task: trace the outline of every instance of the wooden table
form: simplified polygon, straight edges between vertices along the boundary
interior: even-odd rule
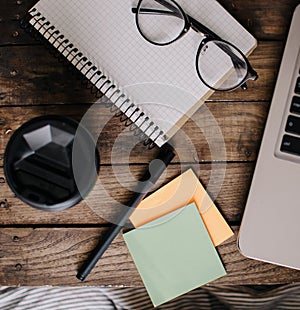
[[[26,205],[16,198],[7,185],[2,168],[4,150],[11,135],[21,124],[36,116],[54,114],[66,115],[80,121],[86,110],[96,101],[89,91],[83,88],[76,76],[54,58],[44,47],[19,28],[19,20],[35,1],[31,0],[0,0],[0,208],[0,285],[81,285],[75,277],[77,271],[110,223],[104,218],[100,217],[89,207],[94,204],[106,210],[111,208],[111,202],[106,196],[96,195],[65,211],[53,213],[46,213]],[[249,30],[259,41],[258,47],[250,57],[250,61],[259,74],[259,81],[249,83],[249,90],[214,94],[206,103],[217,123],[205,123],[213,134],[216,124],[221,128],[226,148],[226,155],[211,156],[205,136],[192,120],[188,121],[181,130],[190,138],[194,149],[192,153],[178,137],[176,151],[181,154],[175,158],[160,184],[167,182],[189,167],[200,168],[199,177],[204,186],[208,186],[212,166],[215,170],[227,168],[220,192],[214,201],[235,232],[235,236],[220,246],[218,250],[229,275],[218,280],[214,284],[264,284],[300,281],[300,272],[248,259],[238,252],[236,238],[242,215],[274,87],[286,36],[292,13],[299,0],[278,0],[272,1],[250,0],[220,0],[221,4]],[[101,156],[100,179],[110,195],[120,202],[126,202],[129,192],[125,187],[134,185],[134,178],[128,178],[129,170],[135,178],[142,175],[158,149],[146,151],[142,143],[130,150],[129,166],[127,156],[131,133],[123,132],[124,128],[116,118],[112,118],[103,129],[98,144]],[[87,279],[83,285],[141,286],[142,282],[120,234]],[[111,113],[100,103],[99,108],[90,120],[91,124],[106,121]],[[113,145],[117,151],[112,165],[111,152]],[[203,117],[200,110],[194,117],[201,121]],[[220,142],[217,138],[212,145],[217,149]]]

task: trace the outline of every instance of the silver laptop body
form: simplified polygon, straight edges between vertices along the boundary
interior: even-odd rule
[[[298,5],[294,13],[281,65],[271,105],[254,173],[238,238],[238,245],[241,253],[247,257],[293,268],[300,269],[300,93],[298,93],[300,89],[300,5]]]

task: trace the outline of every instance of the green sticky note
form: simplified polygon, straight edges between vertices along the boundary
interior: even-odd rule
[[[193,202],[187,206],[162,217],[136,229],[128,232],[123,235],[126,243],[154,306],[157,306],[189,291],[227,274],[208,233],[196,206]]]

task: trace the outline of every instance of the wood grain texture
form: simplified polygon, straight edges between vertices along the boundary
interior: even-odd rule
[[[72,103],[95,102],[95,97],[90,92],[84,88],[78,75],[73,73],[64,65],[60,62],[43,46],[17,46],[13,47],[1,47],[0,52],[0,105],[26,105],[63,104]],[[283,46],[282,42],[269,42],[261,41],[258,46],[250,57],[250,62],[257,71],[259,75],[259,79],[255,82],[249,81],[249,90],[245,91],[240,89],[233,92],[225,93],[215,93],[210,99],[210,101],[249,101],[251,100],[270,101],[272,91],[274,87],[279,66]]]
[[[246,1],[240,0],[218,0],[237,20],[257,38],[261,40],[285,40],[294,9],[299,4],[299,0],[273,0],[272,2],[259,0]]]
[[[192,163],[214,161],[254,161],[256,157],[269,107],[269,102],[210,102],[198,110],[176,134],[171,141],[178,155],[173,162],[188,162]],[[157,149],[145,152],[145,148],[142,142],[120,122],[118,118],[113,117],[109,110],[102,105],[98,105],[93,107],[85,117],[84,125],[88,128],[98,141],[98,147],[101,159],[101,164],[148,163],[155,155]],[[0,119],[0,165],[3,164],[3,157],[7,143],[14,132],[23,124],[32,118],[37,116],[58,114],[70,117],[79,121],[91,105],[83,104],[70,106],[64,105],[56,105],[32,107],[28,106],[23,107],[2,107]]]
[[[30,37],[24,30],[20,28],[20,22],[22,18],[26,13],[32,6],[32,5],[38,1],[35,0],[1,0],[0,5],[0,28],[5,31],[1,31],[0,41],[0,45],[23,44],[36,44],[33,38]]]
[[[78,269],[105,231],[105,228],[40,228],[36,229],[28,228],[19,229],[11,228],[6,228],[0,230],[0,283],[10,286],[31,285],[37,286],[42,285],[105,285],[122,286],[141,286],[142,282],[124,242],[123,237],[119,234],[87,279],[81,284],[75,277]],[[246,258],[237,251],[237,228],[234,227],[236,235],[217,248],[228,274],[212,284],[257,284],[284,283],[300,281],[300,271],[280,267]]]
[[[116,207],[118,203],[126,204],[127,200],[130,195],[130,191],[135,185],[137,180],[147,168],[145,165],[133,165],[129,167],[123,166],[118,166],[116,170],[108,166],[101,167],[99,178],[100,184],[96,184],[94,190],[87,196],[86,200],[67,210],[59,212],[46,212],[34,209],[22,202],[12,193],[7,184],[2,171],[0,169],[0,226],[15,225],[88,225],[95,224],[102,225],[113,220],[113,216],[120,210]],[[186,164],[169,166],[166,175],[163,176],[156,185],[157,188],[171,180],[187,169],[192,168],[199,177],[205,188],[209,188],[210,194],[214,199],[217,206],[227,221],[231,223],[239,223],[242,215],[249,186],[253,171],[254,164],[229,163],[225,164],[215,164],[213,168],[215,174],[211,174],[212,168],[211,164],[191,165]],[[223,179],[223,172],[225,175]]]
[[[8,141],[16,129],[28,120],[36,116],[54,114],[66,115],[79,121],[96,100],[89,90],[84,89],[79,78],[60,62],[42,45],[19,27],[20,19],[37,0],[0,0],[0,228],[0,285],[94,285],[141,286],[142,282],[120,234],[115,240],[86,281],[82,284],[75,279],[76,272],[118,211],[117,204],[126,202],[136,181],[143,173],[158,150],[146,151],[143,145],[115,119],[101,103],[87,119],[87,124],[92,133],[97,134],[101,161],[99,181],[103,188],[96,186],[85,201],[66,211],[51,213],[42,212],[24,204],[9,189],[3,173],[3,154]],[[156,187],[160,186],[171,180],[189,167],[194,169],[205,187],[215,199],[217,206],[235,231],[235,236],[220,246],[218,250],[229,274],[213,284],[268,284],[294,282],[300,282],[300,272],[248,259],[242,256],[238,251],[236,239],[266,119],[293,10],[300,0],[277,0],[271,1],[251,0],[218,0],[228,11],[258,39],[258,46],[250,57],[250,62],[258,72],[259,80],[249,83],[249,90],[213,94],[204,106],[182,128],[172,141],[176,148],[177,156]],[[226,152],[222,152],[223,138]],[[223,135],[217,135],[219,129]]]

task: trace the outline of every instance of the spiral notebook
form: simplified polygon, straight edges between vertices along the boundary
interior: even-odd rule
[[[29,24],[34,28],[71,63],[84,75],[97,90],[97,94],[104,94],[107,102],[123,113],[123,118],[129,120],[153,143],[160,146],[170,139],[176,132],[212,93],[198,78],[195,65],[195,59],[197,50],[202,38],[199,34],[192,30],[175,43],[165,46],[156,46],[144,40],[136,28],[135,17],[131,9],[137,6],[137,0],[40,0],[29,12]],[[176,0],[187,13],[197,19],[225,40],[229,41],[237,46],[247,55],[256,47],[256,39],[248,32],[215,0]],[[222,79],[224,73],[219,76]]]

